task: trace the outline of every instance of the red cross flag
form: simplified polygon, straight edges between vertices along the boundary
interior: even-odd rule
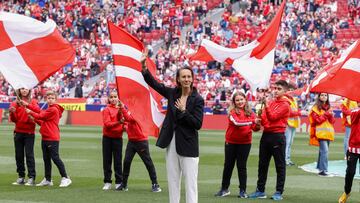
[[[208,40],[203,40],[197,52],[188,59],[193,60],[198,60],[207,62],[213,60],[230,63],[236,71],[240,73],[249,84],[254,92],[258,88],[265,88],[269,87],[269,83],[274,63],[276,40],[279,32],[282,16],[287,1],[283,1],[276,15],[272,20],[270,24],[263,34],[256,40],[246,45],[236,48],[226,48]]]
[[[64,39],[56,28],[55,21],[49,20],[45,23],[32,18],[17,14],[2,12],[0,12],[0,71],[13,88],[17,89],[22,87],[30,89],[49,77],[66,64],[73,62],[75,55],[75,51],[70,44]]]

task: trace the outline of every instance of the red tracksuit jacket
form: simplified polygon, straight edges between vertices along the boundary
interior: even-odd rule
[[[236,144],[251,144],[252,140],[252,130],[257,131],[260,129],[260,125],[259,127],[256,126],[255,121],[255,114],[252,112],[250,116],[246,116],[244,111],[242,110],[241,109],[239,113],[236,113],[234,109],[229,113],[228,120],[228,127],[226,131],[225,138],[225,139],[227,143]]]
[[[25,110],[25,106],[18,105],[16,101],[15,101],[11,103],[10,107],[14,107],[16,108],[16,112],[10,113],[10,120],[15,123],[15,132],[22,133],[34,134],[35,132],[35,126],[36,126],[35,122],[31,120]],[[40,111],[37,100],[33,99],[30,102],[25,99],[22,99],[30,104],[26,107],[35,112],[39,113]]]
[[[148,136],[143,133],[142,130],[141,126],[138,123],[133,117],[129,111],[125,108],[122,108],[121,110],[126,122],[127,122],[127,128],[128,140],[131,141],[137,142],[141,141],[148,140]]]
[[[120,122],[123,117],[123,116],[119,114],[119,108],[114,105],[110,104],[109,103],[105,109],[104,109],[102,113],[103,117],[103,136],[113,138],[122,138],[123,130],[123,124],[120,123]]]
[[[360,109],[355,109],[357,110],[353,110],[351,114],[351,132],[349,140],[349,146],[348,150],[353,153],[360,154]]]
[[[263,132],[272,133],[284,133],[287,125],[287,121],[290,114],[290,104],[288,100],[287,100],[284,95],[283,97],[277,98],[269,102],[265,109],[263,111],[261,117],[261,122],[264,128]]]
[[[37,123],[41,125],[40,130],[39,130],[42,137],[42,140],[47,141],[59,141],[60,139],[59,121],[61,117],[64,110],[61,106],[57,104],[53,104],[48,107],[48,109],[44,110],[39,113],[32,112],[30,113],[37,121]]]

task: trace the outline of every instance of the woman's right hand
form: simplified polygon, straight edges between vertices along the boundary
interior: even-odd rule
[[[142,67],[143,72],[145,70],[147,70],[146,64],[146,60],[148,55],[148,49],[147,51],[146,47],[142,53],[142,55],[140,60]]]

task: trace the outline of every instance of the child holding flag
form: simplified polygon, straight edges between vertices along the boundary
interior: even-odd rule
[[[349,138],[351,131],[351,120],[350,115],[352,110],[356,108],[357,108],[357,102],[349,100],[350,99],[345,98],[342,103],[341,105],[341,109],[342,113],[343,123],[345,127],[345,132],[343,144],[344,146],[344,150],[345,158],[346,160],[346,154],[347,154]]]
[[[15,155],[17,169],[18,175],[18,179],[12,185],[24,185],[33,186],[35,183],[36,174],[35,165],[34,151],[35,129],[36,124],[35,123],[30,116],[26,113],[25,109],[27,108],[31,109],[35,112],[39,112],[40,109],[36,100],[31,98],[31,91],[25,88],[21,88],[17,90],[18,99],[10,104],[9,113],[10,111],[10,120],[15,123],[14,135]],[[24,160],[26,156],[26,164],[28,171],[28,176],[29,180],[25,181],[25,167]]]
[[[236,92],[233,96],[229,110],[228,123],[228,127],[226,131],[225,140],[225,160],[222,179],[222,185],[220,191],[216,192],[215,196],[222,197],[229,195],[230,191],[228,189],[230,182],[231,177],[235,162],[236,162],[238,171],[239,185],[240,191],[238,197],[243,198],[247,198],[246,190],[247,182],[247,161],[251,147],[252,137],[252,130],[256,131],[260,130],[260,120],[256,118],[255,113],[253,113],[246,99],[246,95],[241,92]]]
[[[67,175],[64,164],[60,157],[59,152],[60,134],[59,125],[59,121],[64,110],[60,105],[56,104],[57,96],[54,91],[46,91],[46,100],[49,107],[45,110],[38,113],[26,108],[26,112],[34,118],[37,123],[41,125],[40,129],[40,133],[42,137],[42,147],[43,157],[45,169],[45,178],[36,186],[52,186],[53,184],[51,177],[51,171],[52,165],[51,160],[55,163],[60,173],[62,178],[59,187],[68,187],[72,182],[70,178]]]
[[[274,158],[277,176],[276,187],[276,192],[270,197],[274,200],[282,200],[285,182],[286,173],[285,152],[286,139],[284,134],[287,125],[287,121],[290,114],[290,105],[288,100],[286,97],[286,93],[288,89],[288,84],[285,80],[280,80],[274,83],[273,94],[274,98],[271,99],[268,95],[264,95],[263,102],[263,109],[261,112],[261,123],[264,128],[260,143],[259,152],[258,175],[257,187],[255,192],[249,194],[249,198],[266,198],[265,188],[271,156]]]
[[[357,102],[357,106],[359,107],[351,111],[351,132],[349,140],[349,146],[347,150],[347,166],[345,180],[344,192],[340,197],[338,202],[341,203],[346,203],[347,199],[350,197],[351,187],[352,189],[352,184],[356,170],[356,166],[358,162],[360,159],[360,102]]]
[[[127,129],[128,141],[125,154],[124,163],[123,176],[123,180],[120,190],[127,191],[128,189],[127,185],[130,172],[131,163],[136,152],[140,156],[148,171],[150,178],[152,182],[152,192],[161,192],[161,189],[157,181],[157,177],[155,168],[152,160],[150,156],[148,140],[148,136],[143,133],[141,127],[138,123],[133,117],[128,109],[126,109],[124,104],[119,100],[119,107],[122,114],[127,124]]]
[[[122,168],[122,151],[123,141],[122,137],[124,125],[124,119],[122,114],[120,110],[118,97],[117,92],[114,90],[109,93],[108,99],[108,104],[102,113],[103,119],[103,130],[102,149],[103,159],[104,183],[103,190],[110,190],[112,185],[112,179],[111,181],[112,172],[111,167],[113,158],[114,162],[115,182],[115,189],[120,189],[123,177]]]

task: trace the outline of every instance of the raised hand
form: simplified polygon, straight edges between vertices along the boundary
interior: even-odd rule
[[[146,64],[146,60],[148,56],[148,49],[145,48],[143,52],[142,51],[142,55],[140,61],[142,65],[142,70],[146,70],[147,69]]]

